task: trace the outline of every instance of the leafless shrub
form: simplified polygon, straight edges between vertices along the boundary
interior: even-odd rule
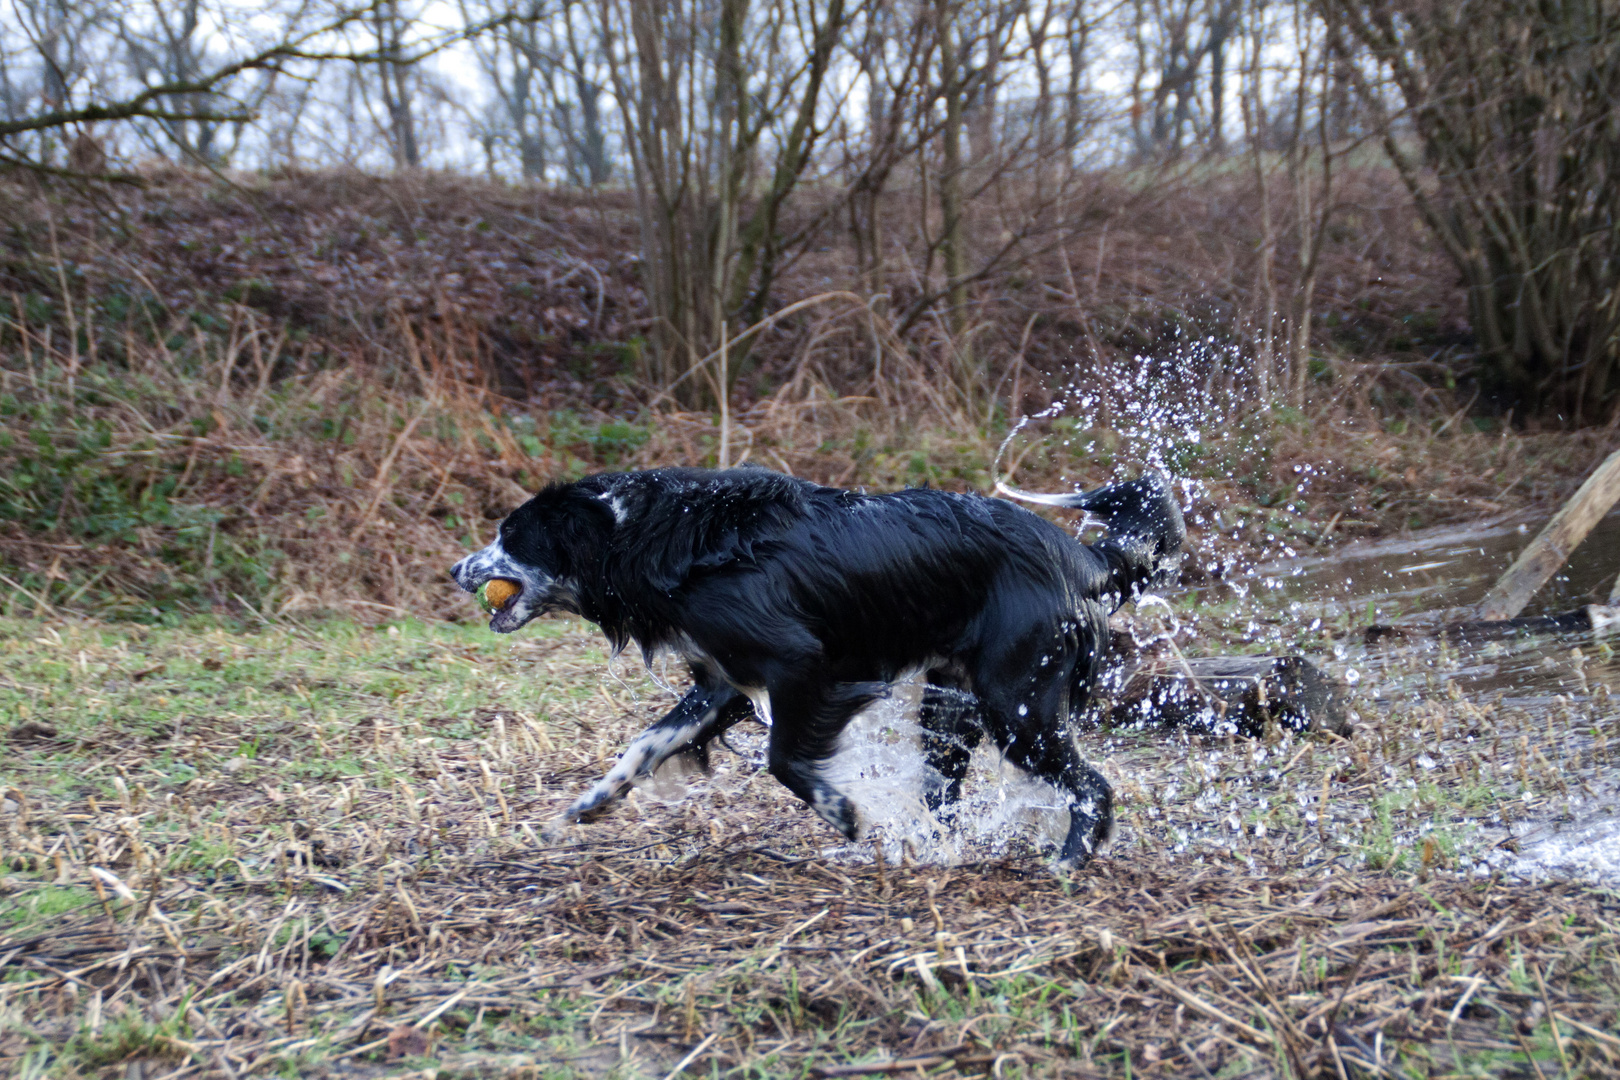
[[[1531,411],[1560,412],[1577,422],[1603,419],[1612,410],[1620,373],[1620,309],[1613,301],[1613,284],[1620,262],[1620,133],[1613,104],[1620,91],[1620,17],[1607,5],[1550,8],[1505,1],[1456,7],[1425,2],[1328,0],[1320,5],[1386,149],[1418,208],[1465,282],[1478,365],[1487,387],[1501,402]]]

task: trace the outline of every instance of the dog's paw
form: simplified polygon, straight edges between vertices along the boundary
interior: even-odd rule
[[[1082,846],[1072,851],[1067,846],[1059,853],[1053,864],[1054,871],[1062,877],[1083,870],[1090,865],[1099,852],[1095,849]]]
[[[853,802],[839,792],[824,788],[816,791],[812,803],[813,811],[851,841],[860,840],[863,834],[863,825]]]
[[[1066,839],[1057,859],[1057,869],[1061,872],[1077,871],[1087,866],[1095,857],[1106,853],[1113,844],[1118,832],[1117,822],[1109,806],[1100,815],[1085,812],[1085,807],[1071,806],[1071,823]]]
[[[583,795],[578,798],[564,813],[564,817],[572,822],[585,822],[601,814],[607,807],[624,789],[628,785],[614,784],[605,780],[599,782]]]
[[[1118,819],[1111,813],[1099,822],[1094,834],[1093,849],[1093,856],[1107,855],[1113,847],[1119,835],[1119,828]]]

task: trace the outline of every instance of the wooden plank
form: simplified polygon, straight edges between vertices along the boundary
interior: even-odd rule
[[[1148,655],[1129,656],[1101,680],[1099,703],[1103,720],[1110,727],[1152,725],[1199,727],[1214,732],[1257,737],[1272,723],[1294,731],[1326,730],[1344,735],[1350,728],[1342,687],[1308,659],[1298,656],[1180,658],[1178,654],[1166,655],[1150,648]]]
[[[1616,450],[1600,465],[1491,589],[1477,610],[1479,621],[1496,621],[1510,619],[1519,614],[1532,596],[1563,564],[1596,524],[1620,499],[1620,450]]]
[[[1364,642],[1370,645],[1413,638],[1440,637],[1461,643],[1480,643],[1520,636],[1565,633],[1608,632],[1620,627],[1620,605],[1590,605],[1571,611],[1549,615],[1523,616],[1498,620],[1476,620],[1439,625],[1409,626],[1378,624],[1367,627],[1363,632]]]

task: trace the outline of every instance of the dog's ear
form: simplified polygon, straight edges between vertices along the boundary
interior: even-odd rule
[[[571,551],[599,551],[608,541],[616,525],[615,515],[611,506],[599,494],[574,486],[568,489],[560,502],[560,513],[553,515],[552,525],[561,544]]]

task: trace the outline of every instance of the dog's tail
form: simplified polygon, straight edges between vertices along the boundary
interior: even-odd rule
[[[1110,531],[1107,538],[1092,546],[1107,556],[1122,599],[1132,598],[1145,587],[1160,584],[1174,575],[1186,534],[1185,523],[1167,477],[1154,470],[1133,481],[1109,485],[1092,491],[1067,494],[1030,493],[998,482],[995,489],[1004,496],[1033,503],[1082,510],[1102,521]]]

